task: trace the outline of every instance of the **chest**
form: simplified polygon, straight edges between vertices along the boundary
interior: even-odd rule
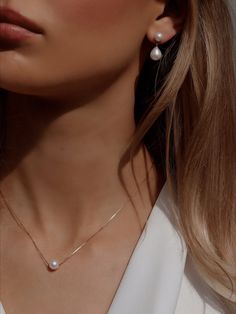
[[[56,271],[52,272],[48,271],[37,254],[34,248],[27,243],[23,242],[18,244],[13,250],[7,250],[7,242],[6,240],[0,252],[4,252],[2,259],[1,272],[1,286],[2,284],[1,298],[4,308],[7,314],[17,314],[21,313],[28,314],[54,313],[61,314],[67,313],[68,314],[80,313],[87,314],[106,314],[109,308],[126,268],[138,238],[137,234],[130,237],[130,240],[120,245],[115,244],[111,241],[98,245],[88,245],[85,250],[74,256],[64,264]]]
[[[20,275],[18,270],[16,278],[16,269],[11,273],[15,278],[8,283],[4,279],[4,286],[3,301],[5,310],[7,314],[20,313],[28,314],[37,313],[84,313],[95,313],[99,314],[106,313],[118,285],[122,272],[122,267],[113,270],[111,278],[111,269],[106,269],[98,267],[96,270],[90,268],[89,273],[83,266],[82,269],[72,276],[62,274],[49,280],[44,277],[37,274],[35,276],[30,273],[28,279],[26,274],[22,268]]]

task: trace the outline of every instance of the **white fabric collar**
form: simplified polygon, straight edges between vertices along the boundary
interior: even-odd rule
[[[184,271],[187,251],[185,243],[182,238],[176,231],[168,218],[167,212],[172,204],[167,192],[167,183],[165,183],[153,208],[144,229],[134,250],[114,298],[107,314],[142,314],[146,313],[151,314],[173,314],[175,310],[179,294]]]

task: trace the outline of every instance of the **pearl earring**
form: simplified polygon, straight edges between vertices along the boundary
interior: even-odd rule
[[[154,36],[156,43],[156,45],[152,50],[150,54],[150,58],[154,61],[159,61],[163,56],[161,51],[158,46],[158,42],[159,44],[163,38],[163,34],[159,32],[157,32],[157,34],[156,32]]]

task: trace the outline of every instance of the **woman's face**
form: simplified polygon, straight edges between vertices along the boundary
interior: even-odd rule
[[[165,1],[161,0],[50,0],[1,0],[1,6],[7,6],[27,17],[43,28],[44,33],[23,41],[17,48],[0,51],[0,87],[11,91],[28,94],[45,96],[72,93],[76,91],[82,92],[89,88],[90,91],[97,88],[103,88],[102,85],[113,80],[121,73],[130,67],[135,61],[138,66],[138,61],[141,44],[147,32],[148,27],[163,10]]]

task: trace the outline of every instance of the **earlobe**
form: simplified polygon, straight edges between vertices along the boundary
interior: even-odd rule
[[[182,24],[180,20],[178,18],[169,16],[166,16],[154,21],[150,26],[147,32],[147,37],[151,42],[155,43],[155,34],[159,32],[160,34],[161,32],[163,36],[163,40],[160,43],[164,43],[168,41],[172,38],[179,32],[180,32],[182,28]]]

